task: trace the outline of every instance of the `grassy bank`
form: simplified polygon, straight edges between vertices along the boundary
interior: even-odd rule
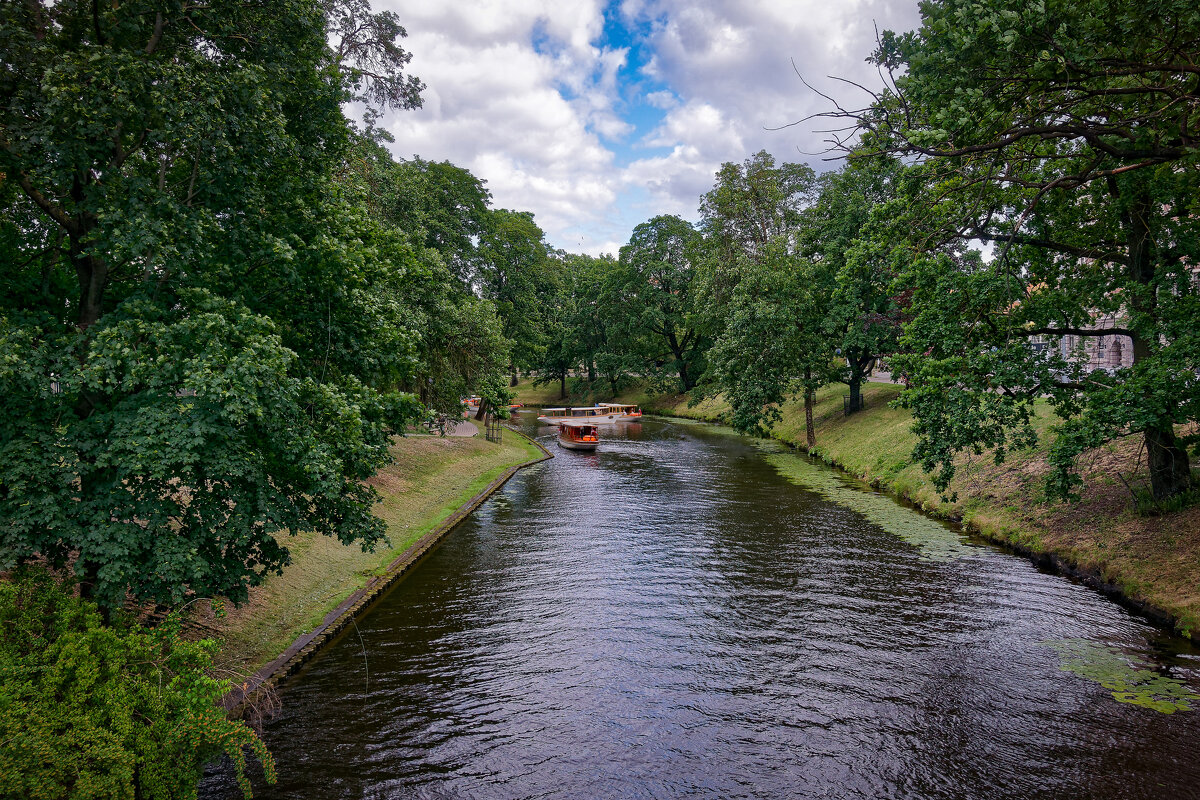
[[[329,611],[385,568],[396,557],[510,467],[541,456],[541,452],[522,437],[505,434],[503,444],[492,444],[481,438],[411,436],[397,440],[392,449],[397,462],[381,471],[372,481],[382,498],[375,511],[387,524],[391,543],[369,554],[325,536],[306,532],[285,541],[292,554],[292,564],[279,576],[273,576],[263,585],[252,589],[249,602],[216,620],[207,608],[200,611],[195,621],[222,642],[216,665],[236,675],[248,675],[274,658],[299,636],[315,628]]]
[[[913,502],[931,513],[960,521],[983,536],[1033,554],[1048,554],[1083,572],[1097,575],[1129,598],[1175,616],[1179,631],[1192,637],[1200,633],[1200,506],[1149,518],[1135,513],[1129,492],[1118,476],[1132,483],[1145,478],[1145,466],[1136,437],[1092,451],[1081,462],[1088,486],[1080,503],[1044,503],[1043,479],[1049,469],[1045,456],[1054,418],[1048,407],[1040,407],[1036,424],[1041,442],[1036,449],[1014,453],[999,467],[986,455],[963,459],[952,489],[959,496],[952,502],[943,499],[911,455],[915,443],[909,411],[888,407],[901,388],[890,384],[869,384],[864,387],[867,409],[849,418],[842,416],[843,385],[827,387],[818,394],[815,412],[817,453],[821,458]],[[639,403],[649,412],[720,422],[729,408],[718,399],[690,407],[686,396],[651,396],[636,388],[623,394],[618,401]],[[774,438],[801,447],[805,440],[803,404],[796,400],[783,405],[783,419],[771,430]],[[577,403],[595,399],[579,396]]]

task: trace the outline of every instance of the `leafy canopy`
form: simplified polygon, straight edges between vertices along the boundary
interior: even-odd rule
[[[922,4],[923,25],[909,35],[884,34],[874,60],[893,76],[892,85],[864,112],[834,112],[857,122],[867,152],[897,154],[918,161],[926,190],[912,201],[907,225],[928,250],[950,241],[982,240],[993,245],[996,256],[991,262],[935,256],[918,260],[906,276],[918,314],[908,331],[905,367],[915,384],[904,400],[914,411],[921,440],[918,455],[944,488],[954,473],[954,453],[991,446],[999,457],[1034,440],[1029,415],[1036,399],[1047,395],[1063,421],[1057,430],[1047,488],[1051,496],[1072,497],[1079,483],[1074,463],[1085,450],[1130,435],[1142,439],[1152,492],[1159,499],[1187,491],[1192,482],[1187,437],[1179,438],[1176,428],[1200,418],[1200,392],[1194,373],[1198,306],[1196,186],[1200,97],[1193,57],[1200,43],[1200,9],[1187,2],[939,1]],[[1093,372],[1101,347],[1121,347],[1127,357]]]
[[[194,798],[204,765],[225,754],[233,760],[242,791],[249,797],[250,787],[245,774],[246,750],[261,762],[269,782],[274,780],[274,763],[261,741],[244,722],[228,720],[219,702],[229,683],[209,676],[213,643],[181,639],[178,619],[172,617],[155,628],[104,626],[95,605],[76,597],[41,568],[27,568],[0,583],[0,763],[0,796],[47,800],[74,798]]]
[[[193,594],[245,598],[248,587],[288,561],[276,534],[313,529],[369,548],[384,538],[383,524],[370,514],[375,495],[362,481],[387,459],[387,437],[418,413],[414,397],[392,391],[415,371],[417,317],[397,301],[399,287],[422,270],[420,254],[358,211],[333,180],[352,139],[340,106],[357,89],[327,44],[327,9],[314,1],[92,4],[70,1],[0,5],[0,174],[0,412],[0,566],[43,556],[59,567],[72,561],[86,591],[107,609],[134,598],[173,605]]]

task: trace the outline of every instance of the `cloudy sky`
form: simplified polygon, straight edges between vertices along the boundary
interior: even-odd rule
[[[552,245],[574,252],[617,252],[635,226],[657,214],[671,213],[695,220],[700,195],[710,189],[718,166],[766,149],[783,161],[806,161],[820,171],[831,167],[817,153],[824,149],[818,123],[779,129],[829,105],[799,80],[796,69],[815,87],[854,104],[863,97],[825,76],[836,75],[874,86],[880,81],[866,62],[878,29],[909,30],[919,21],[915,0],[375,0],[375,7],[395,10],[410,34],[404,45],[412,52],[411,72],[427,84],[423,109],[396,113],[386,120],[396,157],[451,161],[486,181],[496,207],[532,211]]]

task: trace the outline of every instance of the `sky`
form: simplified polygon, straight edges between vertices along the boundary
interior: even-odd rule
[[[486,181],[495,207],[532,211],[552,246],[576,253],[617,253],[637,225],[659,214],[675,214],[695,222],[700,196],[711,188],[722,163],[739,162],[764,148],[780,161],[807,162],[820,172],[832,168],[819,121],[789,125],[831,107],[803,81],[849,106],[862,105],[867,96],[830,75],[875,87],[882,83],[874,67],[866,63],[878,30],[910,30],[920,22],[915,0],[375,0],[374,7],[394,10],[409,33],[402,45],[414,55],[408,69],[426,84],[422,109],[391,113],[382,123],[396,140],[390,145],[395,157],[450,161]]]

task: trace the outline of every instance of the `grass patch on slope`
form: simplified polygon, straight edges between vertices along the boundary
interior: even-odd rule
[[[332,538],[309,532],[285,538],[293,560],[280,576],[271,576],[266,583],[251,590],[249,602],[238,608],[231,608],[223,619],[214,619],[207,608],[198,611],[198,621],[213,630],[223,644],[215,660],[217,666],[238,675],[248,675],[274,658],[298,637],[318,626],[329,612],[372,577],[383,572],[388,564],[511,466],[540,457],[543,453],[523,438],[508,432],[500,445],[478,438],[411,436],[396,440],[392,450],[397,462],[380,471],[371,481],[382,497],[374,512],[387,523],[391,544],[366,554],[356,545],[344,545]]]

